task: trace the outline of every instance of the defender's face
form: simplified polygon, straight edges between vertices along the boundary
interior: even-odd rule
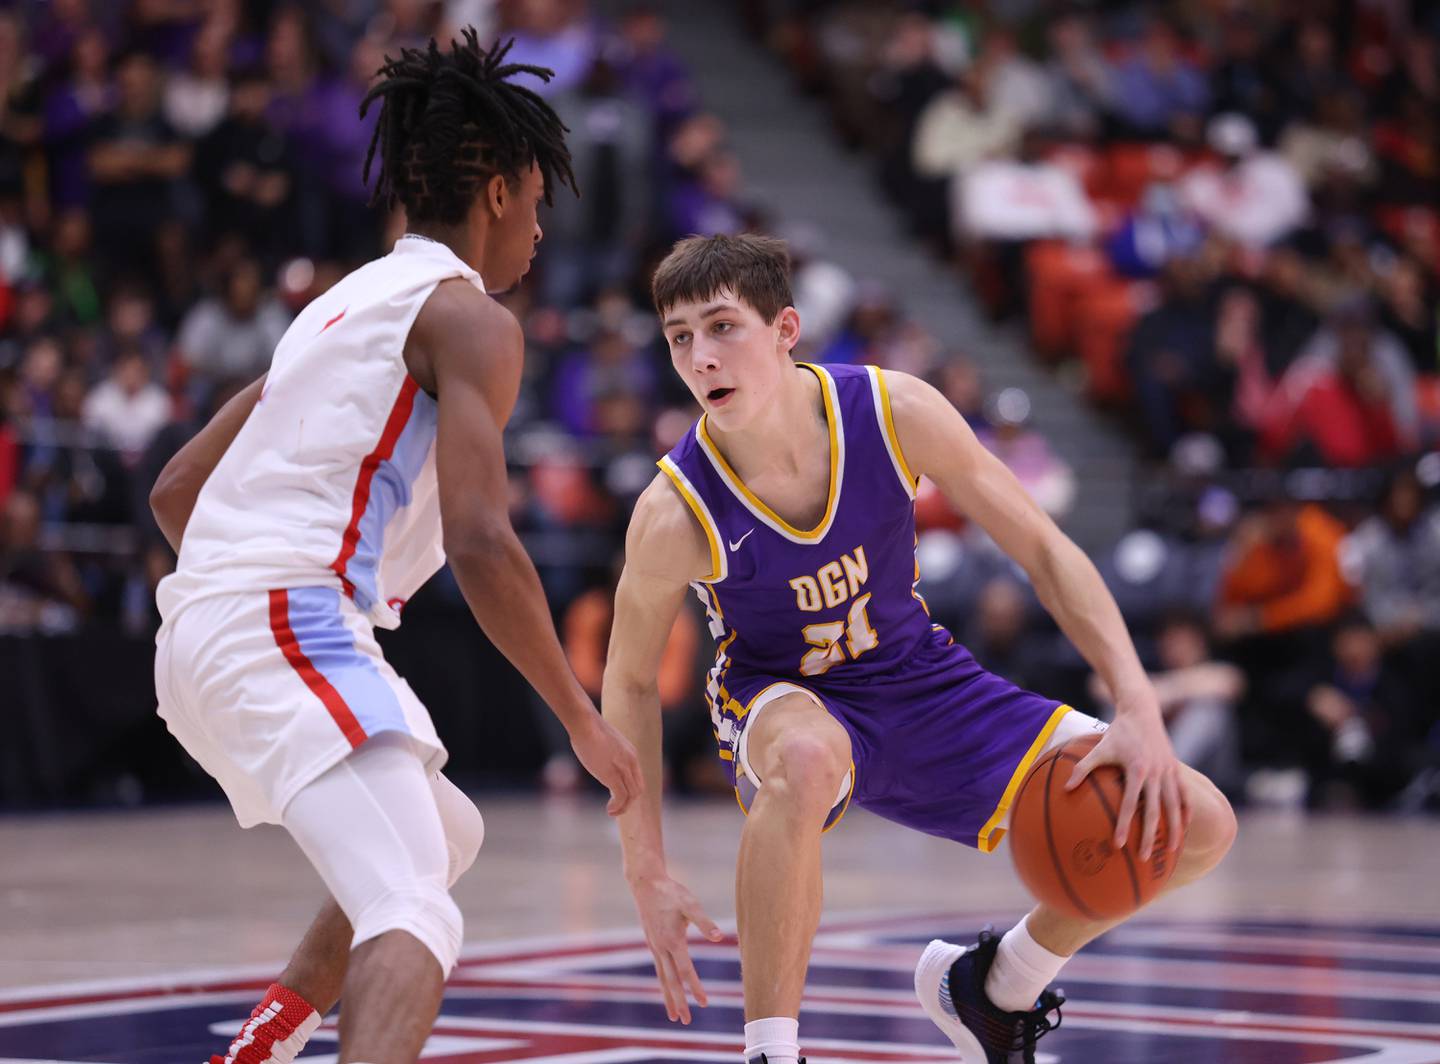
[[[484,260],[485,269],[483,278],[487,291],[494,293],[514,288],[528,271],[543,234],[538,221],[539,206],[544,198],[544,181],[540,168],[532,163],[517,182],[505,184],[503,194],[503,211],[490,228]]]
[[[723,432],[745,427],[770,401],[792,363],[788,355],[798,336],[798,316],[793,308],[786,308],[771,324],[764,321],[760,314],[726,288],[709,300],[674,305],[664,316],[663,327],[675,369],[703,409]]]

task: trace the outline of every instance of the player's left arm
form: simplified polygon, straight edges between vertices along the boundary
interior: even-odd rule
[[[1142,817],[1141,855],[1149,857],[1162,813],[1167,817],[1169,846],[1178,849],[1188,815],[1180,782],[1180,769],[1163,723],[1159,701],[1135,649],[1119,609],[1095,566],[1030,497],[1014,475],[979,442],[958,411],[933,387],[904,373],[885,372],[896,432],[904,461],[913,475],[929,477],[951,504],[975,521],[1027,572],[1042,604],[1115,695],[1116,720],[1093,752],[1078,764],[1068,786],[1075,787],[1098,764],[1116,764],[1124,771],[1127,786],[1116,824],[1116,845],[1123,845],[1141,798],[1146,799]]]
[[[182,536],[202,487],[236,437],[258,401],[266,379],[262,376],[230,399],[201,430],[176,453],[161,471],[149,495],[150,506],[161,531],[174,551],[179,552]]]

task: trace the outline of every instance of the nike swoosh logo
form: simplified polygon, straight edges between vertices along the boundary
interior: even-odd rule
[[[732,552],[736,551],[755,530],[753,527],[736,541],[728,541],[729,550]]]

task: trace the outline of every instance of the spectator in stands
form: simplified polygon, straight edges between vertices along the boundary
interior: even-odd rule
[[[1160,18],[1152,18],[1146,26],[1141,40],[1131,56],[1117,66],[1114,76],[1114,87],[1110,95],[1116,113],[1128,132],[1143,138],[1162,137],[1186,123],[1194,124],[1206,109],[1209,95],[1205,77],[1182,52],[1182,43],[1176,30]]]
[[[1440,294],[1436,290],[1434,274],[1426,272],[1416,259],[1408,255],[1400,255],[1381,276],[1378,288],[1380,302],[1379,323],[1383,330],[1396,337],[1404,347],[1416,374],[1434,374],[1440,371]]]
[[[1440,636],[1440,507],[1426,505],[1422,486],[1413,468],[1406,467],[1390,475],[1378,513],[1361,523],[1345,543],[1346,569],[1360,593],[1360,604],[1384,644],[1393,647],[1409,643],[1421,635]]]
[[[583,16],[582,7],[559,0],[520,0],[514,6],[514,23],[505,30],[514,34],[514,45],[507,58],[511,62],[547,67],[555,73],[548,83],[535,82],[533,89],[548,98],[572,91],[583,82],[598,47],[592,26]]]
[[[1105,240],[1105,247],[1111,266],[1122,276],[1136,278],[1154,278],[1170,259],[1197,254],[1205,238],[1204,225],[1199,217],[1181,203],[1176,188],[1170,183],[1154,182],[1146,188],[1139,204]]]
[[[1113,71],[1097,44],[1087,20],[1080,12],[1069,11],[1050,21],[1046,31],[1050,50],[1046,73],[1049,83],[1049,100],[1043,124],[1066,136],[1085,141],[1096,139],[1103,128],[1106,115],[1112,110]]]
[[[1336,50],[1335,36],[1331,28],[1320,18],[1308,18],[1283,37],[1272,58],[1276,68],[1274,74],[1281,113],[1284,121],[1305,120],[1314,116],[1323,98],[1345,87],[1344,65]]]
[[[1380,636],[1363,616],[1351,613],[1337,626],[1332,640],[1330,660],[1316,669],[1304,701],[1308,719],[1292,739],[1301,747],[1310,779],[1310,806],[1359,803],[1378,808],[1401,792],[1419,767],[1417,753],[1422,710],[1411,683],[1383,658]]]
[[[551,394],[550,408],[554,417],[572,434],[584,437],[596,435],[601,428],[596,419],[596,404],[599,397],[618,391],[632,395],[648,403],[656,391],[656,376],[654,367],[641,350],[632,345],[622,332],[607,329],[602,331],[588,344],[570,353],[558,365]]]
[[[996,24],[985,33],[980,51],[975,60],[975,68],[984,72],[988,103],[997,111],[1007,116],[1023,130],[1043,121],[1050,108],[1052,100],[1051,88],[1043,69],[1020,51],[1014,33],[1003,25]]]
[[[222,24],[213,21],[207,23],[194,38],[188,69],[172,73],[166,83],[163,97],[164,113],[168,122],[181,136],[193,141],[204,137],[216,127],[226,114],[229,92],[227,79],[229,32]]]
[[[269,84],[263,72],[253,68],[241,73],[235,80],[228,102],[230,110],[212,133],[197,145],[194,174],[207,206],[206,218],[211,239],[218,240],[239,235],[245,237],[254,251],[273,259],[284,249],[293,249],[290,217],[293,201],[296,161],[293,147],[281,131],[265,119],[271,96]]]
[[[1130,336],[1126,360],[1152,453],[1165,456],[1185,431],[1212,429],[1221,413],[1228,413],[1233,387],[1233,375],[1217,356],[1215,306],[1207,290],[1208,277],[1204,260],[1199,255],[1174,258],[1167,262],[1160,275],[1162,297],[1158,306],[1140,319]]]
[[[1236,707],[1246,692],[1246,678],[1237,666],[1214,660],[1204,615],[1198,611],[1173,610],[1163,617],[1156,631],[1157,670],[1149,674],[1178,759],[1202,772],[1228,794],[1238,793],[1242,785],[1240,733]],[[1111,695],[1099,675],[1091,675],[1091,695],[1109,704]]]
[[[1043,686],[1044,655],[1030,624],[1030,608],[1025,587],[1009,573],[992,577],[982,587],[965,628],[965,644],[987,669],[1022,687],[1032,688]]]
[[[92,390],[84,402],[83,423],[101,442],[122,452],[133,465],[154,436],[171,418],[171,401],[166,391],[153,381],[147,359],[142,351],[132,346],[118,352],[111,366],[109,376]]]
[[[152,280],[157,274],[156,234],[163,225],[176,221],[179,206],[176,185],[189,169],[191,150],[164,118],[160,106],[160,73],[152,56],[134,50],[121,58],[117,65],[118,101],[114,111],[95,122],[90,139],[89,162],[93,186],[96,247],[109,270],[128,275],[136,263]]]
[[[1029,426],[1032,406],[1025,392],[1017,388],[1006,388],[997,393],[986,405],[988,424],[979,428],[976,433],[982,444],[1006,465],[1045,512],[1058,522],[1068,514],[1074,503],[1076,486],[1072,468],[1053,451],[1045,437]]]
[[[1281,124],[1280,103],[1265,51],[1262,29],[1256,15],[1236,7],[1225,19],[1221,29],[1219,50],[1210,75],[1211,108],[1214,113],[1232,112],[1245,114],[1258,124],[1262,137],[1268,142],[1273,139]]]
[[[670,224],[674,235],[710,235],[741,232],[746,226],[745,209],[740,201],[741,173],[738,159],[730,152],[721,149],[700,160],[691,180],[679,182],[670,195]]]
[[[230,271],[224,282],[222,296],[203,299],[186,316],[180,327],[177,343],[180,358],[189,369],[202,391],[208,391],[221,379],[240,377],[253,380],[268,367],[275,348],[289,324],[290,316],[276,299],[263,289],[260,265],[252,259],[242,259]]]
[[[1393,336],[1375,327],[1369,306],[1355,301],[1338,311],[1281,380],[1278,401],[1272,404],[1261,430],[1260,452],[1273,461],[1292,459],[1349,467],[1370,465],[1397,457],[1414,443],[1417,424],[1413,371],[1406,353]]]
[[[88,609],[89,602],[70,556],[62,551],[42,549],[40,542],[41,513],[38,501],[27,491],[11,492],[0,518],[0,634],[28,634],[38,630],[52,632],[73,630]]]
[[[20,474],[21,454],[19,440],[9,421],[9,412],[0,404],[0,512],[2,512],[16,484]]]
[[[21,202],[26,193],[26,167],[33,159],[32,151],[41,140],[42,130],[40,85],[26,54],[23,26],[17,13],[0,10],[0,199]]]
[[[1293,166],[1280,154],[1260,149],[1257,130],[1249,118],[1234,112],[1213,117],[1206,131],[1209,144],[1221,160],[1220,166],[1201,166],[1182,178],[1181,197],[1212,229],[1248,247],[1264,248],[1286,237],[1305,221],[1310,208],[1304,186]]]
[[[545,223],[544,284],[546,301],[567,307],[592,297],[598,289],[625,285],[649,237],[649,226],[654,208],[654,119],[642,106],[623,95],[616,70],[606,59],[597,59],[583,83],[574,92],[557,95],[552,102],[570,130],[567,141],[578,186],[584,190],[584,196],[558,195]]]
[[[108,43],[99,28],[91,27],[78,34],[70,50],[67,76],[53,87],[45,101],[43,139],[47,154],[52,205],[58,209],[84,206],[91,197],[91,179],[88,160],[90,128],[115,106],[115,92],[110,75]]]
[[[1318,505],[1279,500],[1239,521],[1232,537],[1217,604],[1216,633],[1226,639],[1322,626],[1336,619],[1349,604],[1352,595],[1340,569],[1339,549],[1346,533],[1344,525]]]
[[[628,7],[619,24],[619,40],[614,60],[619,69],[622,82],[630,99],[648,106],[653,111],[655,122],[653,137],[656,143],[664,143],[680,121],[694,111],[697,103],[696,92],[687,69],[666,45],[667,24],[658,10],[649,4],[637,3]]]
[[[91,249],[92,231],[90,216],[83,208],[73,207],[63,211],[55,218],[50,247],[37,255],[35,261],[39,274],[52,297],[57,325],[70,326],[88,327],[99,323],[103,310],[100,280]]]
[[[922,178],[951,180],[967,172],[981,160],[1013,151],[1023,130],[1013,114],[998,107],[991,98],[983,69],[972,67],[957,77],[954,87],[935,96],[920,115],[916,125],[912,151],[914,171]]]

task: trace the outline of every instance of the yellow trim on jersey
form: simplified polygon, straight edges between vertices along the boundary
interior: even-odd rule
[[[992,853],[1006,834],[1006,829],[998,827],[1008,811],[1019,787],[1029,769],[1044,748],[1062,718],[1072,710],[1071,706],[1063,704],[1056,708],[1017,766],[993,814],[979,832],[977,846],[981,852]]]
[[[657,465],[667,476],[691,510],[706,535],[711,555],[711,574],[702,579],[701,583],[711,583],[723,580],[727,574],[728,564],[718,528],[703,501],[678,466],[667,455],[657,461]]]
[[[895,471],[908,495],[913,500],[917,496],[918,478],[914,476],[905,459],[895,426],[888,388],[883,371],[873,366],[866,366],[867,372],[872,380],[872,392],[880,419],[883,424],[886,443]]]
[[[708,433],[708,415],[702,415],[696,426],[696,435],[705,453],[732,491],[755,516],[781,534],[794,541],[811,542],[822,539],[829,528],[836,513],[843,480],[844,436],[833,379],[820,367],[807,363],[796,363],[815,374],[820,383],[825,409],[829,440],[830,476],[826,509],[818,525],[810,530],[801,530],[788,523],[752,492],[735,472],[716,446]]]

